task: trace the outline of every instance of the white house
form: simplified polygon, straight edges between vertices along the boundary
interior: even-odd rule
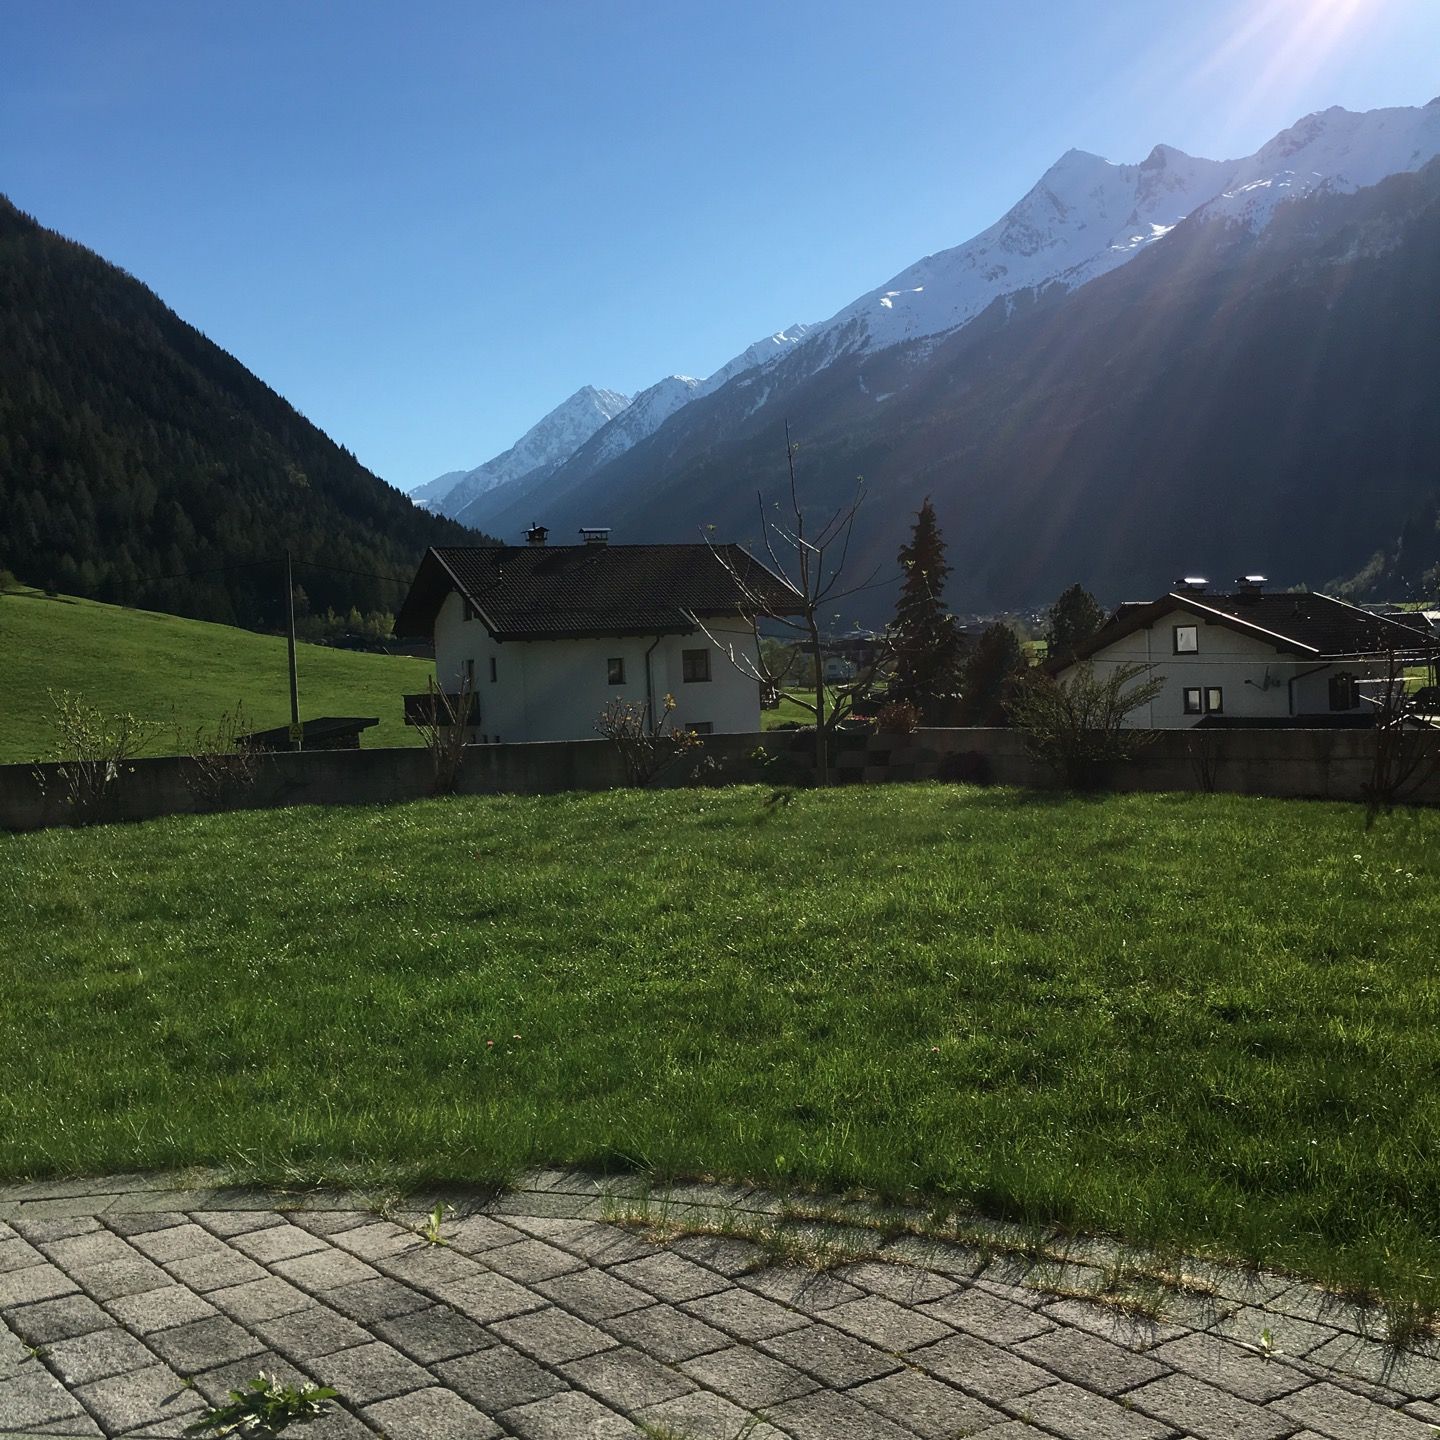
[[[1099,678],[1123,665],[1141,663],[1166,682],[1154,701],[1130,714],[1127,724],[1149,728],[1184,728],[1200,724],[1325,726],[1370,723],[1373,698],[1385,683],[1389,652],[1412,663],[1427,650],[1428,635],[1416,626],[1377,616],[1346,602],[1310,592],[1265,592],[1260,577],[1251,577],[1231,593],[1211,594],[1203,581],[1187,582],[1153,602],[1124,604],[1099,632],[1077,651],[1074,663],[1055,669],[1061,681],[1076,662],[1090,662]]]
[[[756,661],[755,601],[767,613],[792,613],[795,590],[736,545],[609,545],[607,531],[585,531],[586,544],[548,546],[544,528],[536,526],[524,546],[442,547],[428,550],[394,625],[397,635],[434,637],[437,687],[456,696],[469,680],[473,696],[468,730],[481,743],[594,739],[600,713],[614,699],[642,704],[651,718],[663,715],[667,694],[675,699],[674,724],[703,733],[752,732],[760,729],[759,685],[729,661],[726,648]],[[425,697],[407,697],[407,722],[422,715]]]

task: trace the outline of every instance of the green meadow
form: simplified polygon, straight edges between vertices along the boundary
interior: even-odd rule
[[[286,640],[232,627],[20,588],[0,592],[0,764],[51,758],[57,744],[49,693],[69,690],[106,714],[130,712],[148,725],[152,734],[144,753],[163,754],[183,750],[198,728],[214,729],[221,717],[241,705],[250,730],[288,724],[290,718]],[[296,652],[302,716],[349,715],[378,717],[380,725],[362,733],[364,746],[419,744],[415,730],[403,724],[401,695],[423,691],[434,666],[428,661],[299,644]]]
[[[1277,1265],[1434,1312],[1440,1304],[1440,813],[1395,812],[1367,831],[1358,807],[1209,795],[1076,797],[928,785],[801,792],[778,800],[768,788],[435,800],[383,809],[287,809],[0,838],[0,1175],[39,1176],[206,1164],[259,1181],[500,1181],[535,1163],[744,1179],[792,1190],[863,1191]]]

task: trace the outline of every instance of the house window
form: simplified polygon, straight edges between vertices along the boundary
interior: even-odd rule
[[[1198,653],[1198,625],[1178,625],[1173,627],[1174,654]]]
[[[468,689],[473,690],[475,682],[475,663],[473,658],[465,660],[466,666],[465,683]]]
[[[608,684],[612,685],[625,685],[625,665],[623,657],[612,657],[607,660]]]
[[[705,721],[695,721],[689,723],[686,728],[698,735],[709,735],[713,734],[713,722]]]
[[[489,659],[489,678],[491,683],[495,683],[498,678],[498,673],[497,658],[492,655]]]
[[[1200,687],[1184,688],[1183,695],[1183,702],[1184,714],[1203,714],[1203,692]]]
[[[1183,709],[1185,714],[1223,714],[1223,690],[1219,687],[1186,687],[1183,691]]]
[[[474,621],[477,617],[477,611],[475,607],[469,599],[463,599],[463,620],[467,622]]]
[[[703,649],[686,649],[682,651],[682,678],[685,683],[707,682],[711,680],[710,650]]]
[[[1331,711],[1347,711],[1355,708],[1359,702],[1358,682],[1355,676],[1348,672],[1338,672],[1329,679],[1329,707]]]
[[[1223,690],[1218,687],[1208,687],[1205,692],[1205,705],[1207,713],[1216,714],[1223,714]]]

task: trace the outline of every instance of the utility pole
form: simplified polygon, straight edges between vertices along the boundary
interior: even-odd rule
[[[288,625],[288,650],[291,717],[290,732],[290,747],[294,750],[302,749],[303,731],[300,720],[298,700],[298,685],[296,663],[296,642],[293,597],[293,586],[290,551],[287,547],[285,562],[285,582]]]

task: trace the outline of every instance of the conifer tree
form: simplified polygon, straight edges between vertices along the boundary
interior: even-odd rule
[[[927,496],[916,518],[910,540],[900,548],[898,559],[904,576],[892,632],[896,655],[893,697],[913,703],[926,719],[935,720],[944,698],[958,689],[962,642],[954,617],[944,608],[942,593],[950,568],[945,561],[945,550],[932,503]]]
[[[1048,612],[1046,636],[1048,659],[1070,659],[1082,644],[1091,638],[1104,624],[1105,614],[1092,594],[1076,582],[1063,592]]]

